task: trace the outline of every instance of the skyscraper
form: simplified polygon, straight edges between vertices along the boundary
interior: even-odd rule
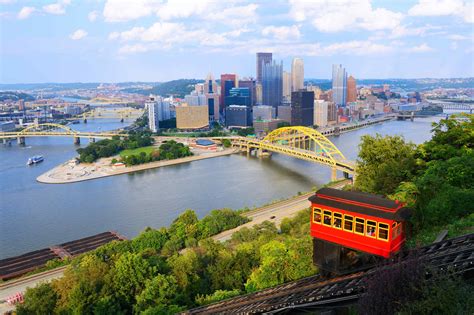
[[[286,100],[290,100],[291,99],[292,85],[291,77],[291,73],[284,71],[283,72],[283,96]]]
[[[300,58],[294,58],[292,62],[292,68],[291,72],[292,80],[291,78],[292,87],[292,91],[297,91],[304,88],[304,63],[302,59]]]
[[[237,88],[232,88],[229,92],[229,96],[225,96],[225,101],[226,107],[232,105],[243,105],[249,107],[251,107],[250,91],[249,88],[244,87],[241,87]]]
[[[263,105],[268,105],[272,106],[276,108],[281,104],[283,93],[282,94],[283,84],[283,64],[282,60],[279,65],[274,61],[271,63],[267,63],[263,65],[262,72],[262,97]]]
[[[148,111],[148,121],[149,129],[153,132],[158,132],[159,128],[159,121],[162,120],[161,114],[161,97],[156,97],[150,94],[149,99],[149,100],[145,102],[145,105]]]
[[[299,91],[292,92],[291,101],[291,124],[295,126],[314,126],[314,92],[301,90]]]
[[[328,124],[328,103],[327,101],[319,100],[314,100],[314,124],[318,126],[319,127],[326,127]]]
[[[335,105],[343,106],[346,104],[347,84],[347,74],[345,68],[342,67],[342,65],[333,65],[332,78],[332,85],[333,101],[337,104]]]
[[[356,81],[354,77],[350,76],[349,76],[347,80],[347,97],[346,101],[349,103],[351,102],[355,102],[357,99],[357,94]]]
[[[204,89],[206,97],[208,109],[209,119],[210,122],[219,120],[219,96],[217,92],[217,85],[213,78],[212,74],[208,74],[208,75],[204,83]]]
[[[256,67],[257,83],[261,83],[262,81],[263,69],[263,65],[272,63],[272,53],[266,53],[260,52],[256,54]]]
[[[225,101],[225,97],[229,96],[229,90],[237,86],[236,78],[236,74],[221,74],[221,80],[220,82],[221,86],[220,105],[220,109],[223,113],[223,109],[226,105]]]
[[[257,102],[256,82],[255,79],[251,78],[244,78],[246,79],[239,80],[238,84],[239,88],[248,88],[250,93],[250,96],[251,106],[255,106]]]

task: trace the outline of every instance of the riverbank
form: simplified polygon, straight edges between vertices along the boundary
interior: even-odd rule
[[[37,177],[36,180],[41,183],[52,184],[62,184],[73,183],[90,180],[136,172],[167,166],[174,165],[223,156],[233,154],[239,151],[231,148],[220,151],[210,151],[203,149],[193,148],[192,151],[194,154],[193,156],[171,160],[164,160],[126,167],[125,165],[121,166],[113,166],[111,162],[113,158],[117,158],[117,156],[106,158],[102,158],[93,163],[84,163],[76,164],[74,159],[66,162],[52,169]]]

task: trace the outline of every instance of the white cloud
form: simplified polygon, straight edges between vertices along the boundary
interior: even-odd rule
[[[425,43],[413,47],[407,50],[410,52],[419,53],[433,51],[433,48],[432,48]]]
[[[88,14],[88,18],[90,22],[92,22],[96,21],[96,20],[98,17],[99,12],[97,11],[92,11]]]
[[[148,28],[140,27],[133,27],[132,29],[122,32],[113,32],[109,34],[109,40],[119,40],[123,42],[134,41],[143,42],[139,45],[127,45],[122,47],[121,51],[129,53],[144,51],[145,46],[147,50],[170,49],[174,44],[187,45],[191,45],[192,47],[203,46],[216,46],[228,44],[230,41],[227,39],[228,33],[214,33],[205,29],[187,29],[184,24],[180,23],[166,22],[157,22]]]
[[[78,29],[70,35],[70,38],[73,40],[79,40],[85,38],[88,34],[87,32],[82,29]]]
[[[188,1],[176,0],[169,0],[159,7],[156,12],[157,16],[164,20],[168,20],[176,18],[184,18],[189,17],[194,14],[199,15],[215,7],[216,3],[215,1],[213,4],[211,0]]]
[[[295,0],[290,0],[290,16],[296,21],[309,21],[317,29],[322,32],[332,32],[345,31],[357,28],[373,31],[387,29],[392,29],[399,25],[403,16],[401,13],[395,12],[382,8],[373,8],[369,0],[341,0],[337,1],[325,0],[303,1]]]
[[[57,15],[62,15],[66,13],[66,6],[70,4],[72,2],[69,0],[62,0],[60,1],[52,4],[46,5],[42,7],[44,12],[47,13]]]
[[[419,2],[411,8],[409,9],[408,14],[412,16],[458,16],[462,18],[466,22],[470,23],[474,23],[474,7],[472,1],[454,0],[419,0]]]
[[[257,17],[256,11],[258,4],[234,5],[240,1],[220,2],[213,0],[202,0],[196,1],[174,0],[163,1],[157,0],[136,0],[132,1],[120,0],[107,0],[104,7],[103,14],[106,22],[123,22],[149,16],[155,14],[160,18],[160,21],[170,21],[176,19],[185,19],[194,16],[206,22],[213,21],[219,21],[229,25],[242,27],[244,25],[256,21]]]
[[[33,7],[25,6],[19,12],[17,16],[18,19],[25,19],[29,18],[32,13],[36,11],[37,10]]]
[[[157,0],[136,0],[132,1],[122,0],[107,0],[104,6],[103,14],[105,21],[110,22],[122,22],[136,19],[148,16],[155,12],[159,6],[161,1]]]
[[[246,25],[250,23],[255,23],[258,18],[256,11],[259,5],[255,4],[249,4],[244,6],[237,6],[227,7],[222,9],[217,6],[212,10],[201,16],[204,20],[208,20],[221,22],[226,25],[230,25],[236,27],[241,27]]]
[[[262,31],[262,35],[267,36],[272,36],[276,39],[280,40],[295,39],[299,39],[301,36],[298,26],[294,25],[292,26],[269,26],[265,27]]]

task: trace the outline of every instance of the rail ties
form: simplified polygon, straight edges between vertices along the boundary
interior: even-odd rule
[[[185,313],[189,314],[204,313],[209,314],[222,313],[231,314],[238,313],[253,314],[251,313],[273,312],[319,305],[325,305],[338,302],[358,299],[365,290],[365,281],[375,268],[372,269],[327,280],[323,280],[318,276],[314,276],[260,291],[253,294],[244,295],[187,311]],[[403,252],[398,256],[400,262],[407,261],[411,259],[421,259],[436,269],[444,271],[450,269],[465,275],[474,271],[474,233],[430,245],[408,252]],[[380,268],[390,268],[389,264]],[[394,258],[391,262],[398,262]]]

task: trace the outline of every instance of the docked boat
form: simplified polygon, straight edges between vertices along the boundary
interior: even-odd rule
[[[39,163],[43,161],[44,160],[43,156],[37,155],[39,156],[34,156],[28,159],[27,165],[30,165]]]

